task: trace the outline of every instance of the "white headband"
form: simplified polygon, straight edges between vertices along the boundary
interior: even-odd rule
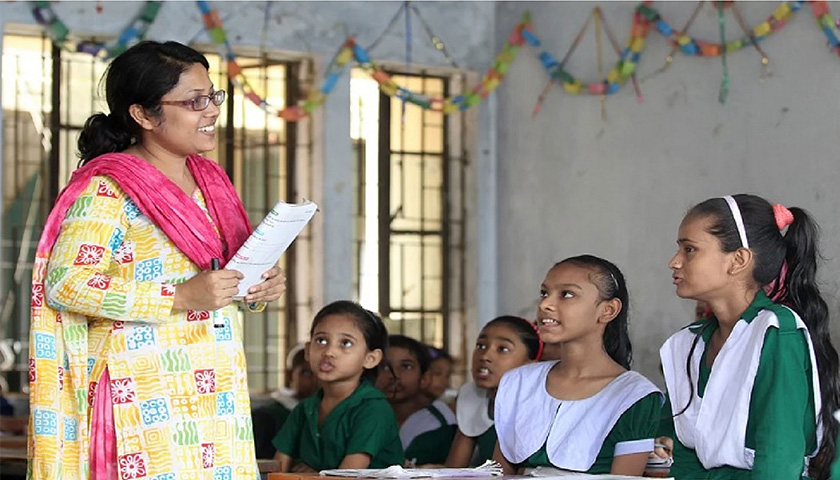
[[[749,244],[747,238],[745,226],[741,214],[740,210],[736,201],[731,195],[727,195],[722,197],[727,203],[734,218],[741,241],[742,248],[749,248]]]

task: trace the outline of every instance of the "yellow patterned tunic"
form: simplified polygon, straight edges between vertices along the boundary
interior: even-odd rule
[[[34,411],[34,432],[41,446],[49,444],[48,437],[54,435],[58,464],[51,467],[41,451],[30,475],[39,478],[87,478],[91,405],[98,381],[107,367],[110,374],[117,448],[117,466],[121,479],[188,480],[258,479],[253,442],[243,343],[243,327],[233,304],[217,312],[224,327],[215,327],[211,312],[172,310],[175,285],[199,273],[199,269],[145,216],[111,178],[95,176],[67,213],[48,263],[44,292],[39,292],[59,314],[55,321],[63,321],[79,328],[77,341],[83,341],[87,323],[87,375],[73,375],[73,379],[88,377],[89,385],[73,385],[74,396],[88,425],[51,424],[48,418],[38,418],[39,411]],[[50,349],[48,336],[39,341],[38,321],[34,320],[32,330],[36,367],[29,370],[44,373],[52,360],[60,377],[71,366],[67,355]],[[65,323],[64,337],[68,352],[73,349],[74,334]],[[198,188],[192,199],[207,213],[203,195]],[[73,465],[65,459],[75,457],[80,460]],[[64,356],[63,369],[57,360]]]

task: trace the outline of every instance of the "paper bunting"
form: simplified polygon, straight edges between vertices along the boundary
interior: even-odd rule
[[[618,92],[627,79],[633,76],[639,63],[649,29],[649,21],[643,16],[637,13],[634,17],[634,21],[631,31],[631,35],[626,47],[620,51],[619,59],[604,79],[592,82],[583,82],[575,77],[563,67],[573,49],[559,63],[549,51],[541,50],[538,54],[544,68],[552,80],[560,82],[564,90],[570,94],[610,95]],[[535,43],[531,44],[536,48],[542,43],[534,37]],[[574,47],[581,37],[586,25],[575,40]],[[637,96],[641,99],[641,94],[637,91]]]
[[[637,12],[644,16],[665,39],[674,46],[678,46],[680,51],[684,54],[692,56],[719,56],[724,52],[731,53],[756,44],[771,34],[776,32],[786,25],[788,19],[802,7],[803,1],[782,2],[766,20],[749,30],[744,37],[723,44],[695,39],[684,32],[674,29],[668,22],[663,19],[658,11],[650,5],[642,4],[637,7]]]
[[[617,93],[629,77],[633,81],[638,99],[642,99],[635,76],[649,30],[655,28],[674,48],[666,59],[666,65],[655,73],[662,72],[670,63],[677,50],[688,56],[719,56],[753,46],[762,56],[762,64],[766,68],[767,58],[759,44],[762,40],[781,29],[792,15],[801,9],[806,1],[782,1],[766,20],[751,28],[746,26],[734,2],[724,2],[732,11],[745,34],[741,39],[716,43],[696,39],[686,34],[697,11],[680,31],[675,29],[647,1],[636,7],[629,41],[620,54],[617,62],[604,78],[591,82],[580,81],[563,67],[574,46],[561,62],[550,53],[541,49],[541,43],[532,26],[528,13],[514,29],[504,47],[480,82],[466,94],[447,98],[431,98],[399,86],[384,69],[380,68],[353,38],[346,40],[327,68],[320,88],[311,92],[306,99],[298,104],[279,109],[268,104],[250,85],[238,63],[217,10],[211,8],[207,1],[197,1],[208,34],[226,63],[229,77],[236,87],[241,89],[245,97],[261,108],[289,121],[301,120],[321,106],[352,62],[358,65],[374,79],[384,93],[420,107],[449,114],[465,110],[478,104],[500,85],[521,47],[526,44],[538,51],[538,56],[552,83],[559,82],[567,93],[605,96]],[[147,1],[132,21],[113,41],[105,43],[80,42],[69,48],[69,29],[56,14],[48,1],[32,1],[32,15],[54,43],[65,50],[85,52],[104,60],[114,57],[142,39],[158,15],[162,1]],[[840,21],[835,21],[825,0],[808,1],[818,27],[826,37],[831,50],[840,57]],[[452,60],[439,38],[435,36],[423,19],[419,17],[437,50],[444,51],[448,59]],[[605,30],[614,49],[619,50],[609,30],[604,22]],[[544,95],[540,96],[535,112],[539,110]]]
[[[158,14],[162,1],[147,1],[139,13],[127,27],[112,41],[106,43],[86,42],[79,42],[72,49],[68,44],[69,29],[53,10],[50,1],[37,1],[32,3],[32,14],[36,21],[43,27],[53,43],[65,50],[87,53],[103,59],[110,59],[118,55],[131,46],[143,39],[148,29],[154,22]]]

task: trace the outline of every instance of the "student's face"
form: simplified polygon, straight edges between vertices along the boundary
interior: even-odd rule
[[[366,343],[362,333],[350,316],[343,314],[328,315],[314,327],[311,340],[307,347],[307,357],[310,367],[321,384],[355,379],[357,382],[365,368],[375,368],[381,360],[381,350],[368,351]]]
[[[417,358],[410,350],[400,347],[389,347],[387,350],[387,358],[393,373],[393,382],[389,385],[385,385],[388,389],[384,391],[390,402],[397,403],[412,400],[421,392],[423,378]],[[381,377],[388,374],[380,374]],[[378,382],[380,386],[384,385]]]
[[[672,276],[677,295],[682,298],[690,298],[707,302],[728,291],[734,278],[728,272],[732,265],[733,253],[722,252],[720,240],[709,232],[713,220],[708,217],[689,217],[684,220],[678,229],[678,249],[668,265],[673,271]]]
[[[153,142],[174,155],[183,156],[210,151],[216,148],[216,132],[215,125],[221,109],[211,101],[206,109],[202,111],[194,111],[190,106],[180,105],[162,105],[162,113],[158,124],[144,135],[144,142]],[[163,96],[161,100],[168,101],[190,100],[200,95],[205,95],[216,92],[207,71],[201,64],[195,63],[182,73],[177,85]]]
[[[290,385],[295,394],[296,398],[301,399],[308,397],[315,393],[318,388],[317,380],[313,371],[308,363],[300,363],[292,371]]]
[[[549,270],[541,287],[540,298],[536,312],[540,336],[546,344],[555,344],[568,342],[592,335],[602,337],[605,323],[616,316],[605,310],[613,303],[602,301],[597,286],[592,282],[593,273],[591,269],[570,263],[562,263]]]
[[[429,379],[427,388],[425,390],[429,396],[436,399],[441,397],[449,387],[452,370],[452,363],[447,358],[437,358],[431,362],[428,374]]]
[[[523,365],[531,361],[528,357],[527,347],[514,330],[503,324],[493,324],[485,327],[481,332],[477,340],[472,360],[472,375],[477,386],[488,389],[496,389],[504,373],[512,369]]]

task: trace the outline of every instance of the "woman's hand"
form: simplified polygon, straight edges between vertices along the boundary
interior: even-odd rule
[[[278,299],[286,291],[286,278],[283,271],[280,267],[275,266],[263,274],[264,281],[250,288],[245,298],[246,303],[265,302],[270,302]]]
[[[180,310],[189,310],[210,311],[219,309],[232,303],[234,295],[238,294],[238,287],[240,280],[244,277],[242,273],[235,270],[207,270],[196,275],[185,282],[175,285],[175,292],[173,309]]]

